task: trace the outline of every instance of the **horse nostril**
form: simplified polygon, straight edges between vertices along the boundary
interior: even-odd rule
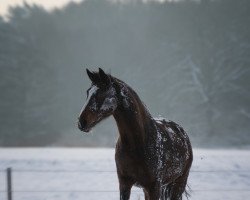
[[[78,124],[78,128],[81,130],[83,130],[86,125],[86,120],[84,119],[80,121],[79,119]]]
[[[81,122],[83,127],[86,126],[87,122],[84,118],[82,121],[83,122]]]

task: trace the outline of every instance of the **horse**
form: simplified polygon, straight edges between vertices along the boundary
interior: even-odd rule
[[[114,118],[118,127],[119,135],[116,145],[115,152],[115,157],[120,194],[120,200],[129,200],[132,186],[137,186],[142,188],[144,192],[145,200],[182,200],[183,194],[187,194],[186,187],[190,169],[192,164],[193,157],[191,144],[187,134],[180,125],[172,121],[167,120],[163,118],[153,118],[146,107],[137,94],[131,87],[124,82],[106,73],[100,67],[98,71],[91,71],[86,69],[88,76],[92,83],[90,88],[87,91],[87,100],[80,113],[78,120],[78,128],[84,132],[89,132],[93,127],[104,119],[112,115]]]

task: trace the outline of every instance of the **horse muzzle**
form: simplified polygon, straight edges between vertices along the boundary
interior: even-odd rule
[[[81,123],[80,119],[78,122],[78,126],[79,130],[83,131],[84,132],[88,132],[92,129],[88,127],[87,128],[87,124],[85,120],[84,119]]]

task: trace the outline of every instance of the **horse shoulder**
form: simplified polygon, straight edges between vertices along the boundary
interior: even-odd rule
[[[116,146],[115,158],[117,169],[118,176],[124,177],[128,177],[134,180],[135,180],[136,184],[139,185],[146,185],[146,181],[147,183],[149,181],[149,177],[147,176],[148,172],[147,168],[146,168],[144,156],[143,157],[142,152],[138,152],[138,149],[129,148],[129,147],[125,145],[118,139]]]

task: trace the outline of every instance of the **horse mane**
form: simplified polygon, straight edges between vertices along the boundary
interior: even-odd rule
[[[120,108],[119,113],[118,115],[114,114],[114,117],[119,119],[121,115],[125,116],[126,119],[132,128],[132,132],[138,134],[133,136],[135,138],[130,141],[135,141],[137,142],[133,145],[137,148],[139,147],[139,143],[140,141],[145,142],[146,138],[148,138],[148,131],[152,125],[153,118],[149,112],[146,106],[135,91],[127,84],[124,82],[114,77],[111,77],[111,79],[112,83],[116,90],[118,94],[117,95],[120,105],[124,104],[124,103],[120,101],[124,101],[124,99],[128,98],[127,101],[130,101],[130,105],[126,107],[122,106]],[[118,125],[118,128],[120,133],[124,131],[127,133],[125,125]],[[122,93],[126,92],[126,94],[125,95]]]
[[[123,91],[120,91],[122,88],[127,89],[128,93],[128,96],[134,100],[137,104],[137,107],[138,105],[140,110],[144,110],[146,115],[151,118],[152,118],[152,117],[147,107],[143,101],[142,101],[137,93],[133,88],[123,81],[117,78],[110,75],[112,82],[115,83],[115,87],[119,86],[117,87],[119,88],[115,88],[119,90],[117,91],[121,93]]]

